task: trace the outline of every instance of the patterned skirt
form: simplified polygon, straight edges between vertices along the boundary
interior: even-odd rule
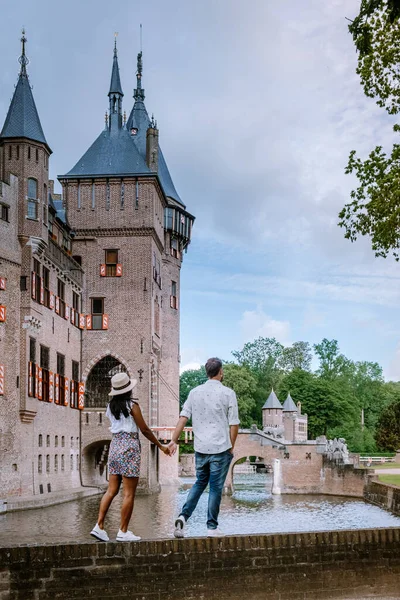
[[[114,475],[120,475],[126,477],[139,477],[140,473],[141,453],[141,445],[138,437],[138,433],[119,432],[113,435],[109,450],[108,465],[108,473]]]

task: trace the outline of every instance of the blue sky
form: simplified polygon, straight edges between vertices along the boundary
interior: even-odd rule
[[[356,15],[360,0],[294,0],[241,2],[237,0],[186,0],[106,1],[64,2],[46,0],[10,2],[2,0],[0,30],[0,115],[5,116],[18,72],[19,40],[22,25],[27,29],[30,79],[46,137],[53,150],[51,176],[69,171],[103,128],[112,58],[113,34],[118,31],[119,62],[126,110],[129,115],[135,83],[136,57],[139,46],[139,23],[143,24],[144,84],[148,111],[154,113],[160,129],[160,141],[178,192],[196,218],[193,241],[183,262],[181,294],[181,343],[182,367],[203,363],[211,354],[230,359],[230,352],[259,335],[274,336],[286,345],[301,339],[316,343],[324,337],[338,339],[342,352],[355,360],[380,361],[388,378],[400,379],[400,267],[391,259],[375,259],[367,239],[351,245],[337,226],[337,216],[356,181],[343,174],[349,152],[355,148],[364,158],[377,143],[389,150],[394,140],[393,119],[364,96],[355,71],[356,56],[345,18]]]

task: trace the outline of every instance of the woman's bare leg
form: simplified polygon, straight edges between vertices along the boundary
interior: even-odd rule
[[[121,531],[125,533],[128,529],[129,522],[132,514],[134,503],[135,494],[139,479],[138,477],[123,477],[123,501],[121,509],[121,520],[120,527]]]
[[[114,497],[118,494],[122,479],[120,475],[110,475],[109,478],[108,488],[103,497],[100,504],[99,511],[98,520],[97,522],[101,530],[104,528],[104,520]]]

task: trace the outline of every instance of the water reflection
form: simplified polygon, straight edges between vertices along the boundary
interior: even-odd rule
[[[235,476],[235,494],[231,497],[223,497],[219,524],[226,534],[239,534],[312,531],[332,529],[352,529],[376,527],[400,527],[400,518],[381,509],[358,500],[336,497],[302,495],[272,496],[270,481],[264,476]],[[0,545],[27,543],[52,543],[90,540],[89,532],[95,523],[100,496],[96,496],[51,507],[0,515]],[[131,528],[135,533],[147,539],[172,537],[174,518],[183,504],[188,490],[172,488],[163,488],[159,495],[140,496],[136,499]],[[208,494],[205,493],[187,526],[187,536],[206,536],[206,521]],[[112,540],[119,528],[119,514],[121,498],[117,498],[110,510],[106,528]]]

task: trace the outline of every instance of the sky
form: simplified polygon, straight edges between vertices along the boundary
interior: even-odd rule
[[[26,27],[30,79],[45,135],[53,152],[49,169],[53,178],[70,170],[102,130],[112,63],[114,32],[118,32],[118,52],[125,111],[130,113],[142,24],[145,100],[149,114],[154,113],[159,126],[160,142],[176,187],[188,210],[196,216],[193,238],[183,262],[181,277],[181,369],[195,368],[212,355],[232,361],[231,352],[259,336],[274,337],[285,345],[301,340],[316,344],[324,338],[337,339],[342,353],[354,360],[379,361],[387,379],[400,379],[400,266],[392,259],[375,258],[367,238],[352,244],[344,239],[343,230],[338,227],[338,212],[348,200],[357,180],[343,173],[351,150],[355,149],[363,159],[378,144],[389,152],[394,141],[393,119],[364,95],[355,71],[357,57],[345,19],[356,16],[360,0],[279,0],[253,0],[246,2],[235,0],[119,0],[118,4],[97,0],[35,0],[0,1],[0,121],[4,121],[17,78],[21,27]]]

